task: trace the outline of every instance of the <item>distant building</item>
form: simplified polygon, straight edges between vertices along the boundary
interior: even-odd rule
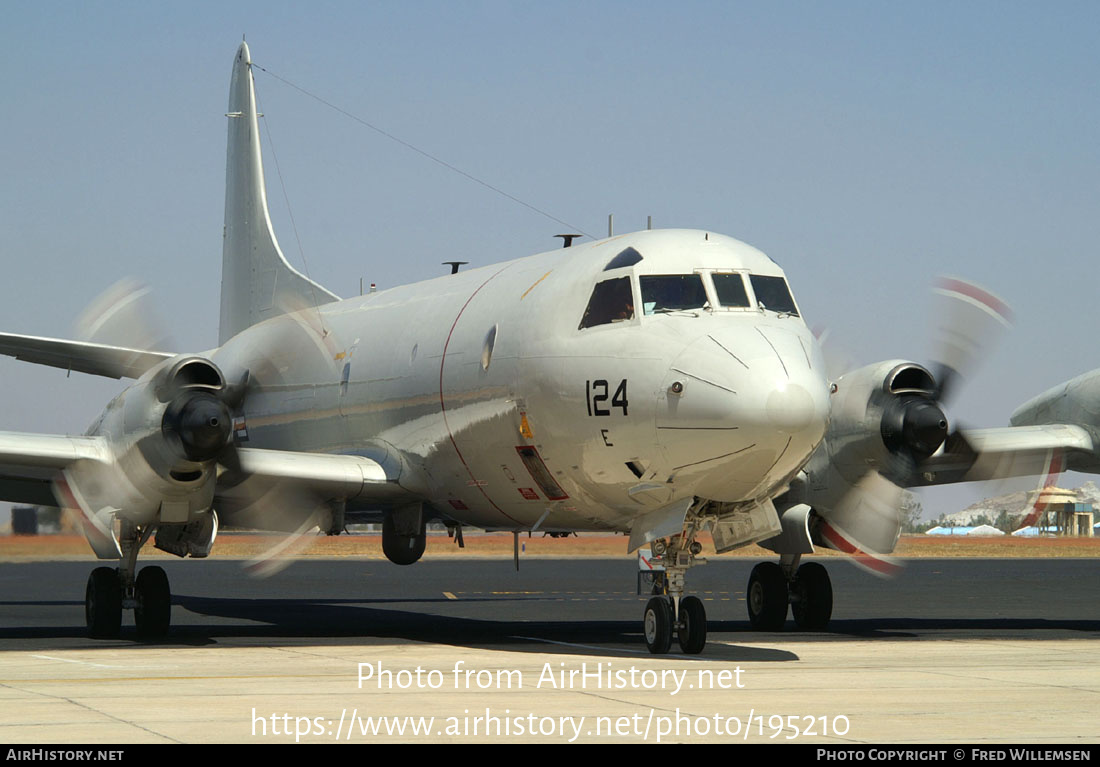
[[[1092,537],[1094,533],[1094,509],[1092,503],[1081,503],[1076,491],[1049,486],[1029,495],[1031,511],[1025,516],[1025,526],[1037,526],[1044,531],[1048,530],[1059,536],[1082,537]]]
[[[63,524],[61,509],[55,507],[13,506],[11,510],[11,532],[15,535],[55,534],[61,532]]]
[[[989,525],[981,525],[977,526],[937,526],[925,532],[930,535],[957,536],[997,536],[1004,535],[1004,532],[997,529]]]
[[[937,526],[926,531],[926,534],[931,535],[951,536],[954,535],[966,535],[975,528],[971,526]]]

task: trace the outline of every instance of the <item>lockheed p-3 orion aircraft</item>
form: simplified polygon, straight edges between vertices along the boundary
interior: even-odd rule
[[[132,609],[138,632],[157,637],[170,629],[170,587],[162,567],[137,568],[138,553],[147,542],[179,556],[206,557],[222,524],[291,533],[314,528],[337,534],[352,518],[382,521],[385,555],[404,566],[421,558],[429,520],[494,530],[548,532],[603,531],[629,534],[629,548],[650,547],[664,571],[644,612],[644,638],[651,652],[667,653],[675,636],[683,652],[700,653],[707,638],[703,602],[687,593],[684,575],[701,554],[700,534],[709,531],[719,552],[758,541],[780,556],[754,569],[747,600],[754,628],[778,629],[791,608],[800,627],[824,629],[832,610],[832,590],[824,567],[799,561],[817,545],[839,549],[875,566],[897,541],[900,487],[929,482],[928,461],[974,461],[972,448],[959,458],[942,447],[957,444],[939,403],[953,360],[936,372],[903,359],[878,363],[829,381],[818,341],[806,326],[783,270],[764,253],[737,240],[707,231],[657,230],[620,235],[343,300],[290,267],[280,250],[268,214],[249,48],[240,44],[231,77],[219,343],[212,350],[183,355],[102,343],[1,334],[0,352],[35,363],[133,381],[81,437],[0,432],[0,498],[14,502],[60,505],[77,511],[95,554],[118,565],[94,569],[86,587],[86,620],[93,637],[118,636],[124,610]],[[951,288],[981,315],[998,315],[994,299],[962,283]]]

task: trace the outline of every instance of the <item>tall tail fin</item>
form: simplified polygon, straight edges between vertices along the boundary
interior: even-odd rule
[[[250,51],[243,41],[235,57],[230,88],[225,211],[219,340],[220,344],[252,325],[278,315],[339,300],[337,296],[301,274],[289,265],[282,253],[273,230],[267,206]]]

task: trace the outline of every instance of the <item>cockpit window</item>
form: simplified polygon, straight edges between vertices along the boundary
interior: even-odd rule
[[[633,265],[642,260],[641,254],[632,247],[627,247],[613,258],[604,268],[604,271],[611,270]]]
[[[750,275],[750,279],[759,305],[768,310],[798,316],[798,312],[786,282],[784,278],[776,276]]]
[[[634,319],[634,302],[629,276],[606,280],[596,284],[578,328],[583,329],[618,321]]]
[[[701,309],[707,304],[707,296],[700,274],[688,275],[644,275],[639,278],[645,315],[666,311]]]
[[[731,308],[747,308],[751,306],[745,286],[743,276],[739,273],[714,273],[712,277],[718,301],[722,307]]]

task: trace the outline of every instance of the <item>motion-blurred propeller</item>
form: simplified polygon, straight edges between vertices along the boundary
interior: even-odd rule
[[[154,368],[109,406],[90,432],[102,438],[102,458],[75,462],[53,483],[60,505],[77,511],[90,543],[101,558],[121,557],[116,520],[121,518],[143,526],[156,522],[156,545],[178,555],[207,556],[218,529],[217,513],[225,511],[234,525],[250,524],[260,529],[285,532],[248,567],[253,574],[270,575],[285,566],[289,556],[308,545],[307,531],[325,523],[321,500],[286,480],[251,476],[234,440],[234,419],[255,381],[247,370],[234,371],[235,380],[228,381],[213,360],[197,355],[179,355]],[[169,344],[147,287],[130,278],[117,283],[92,302],[76,321],[76,334],[83,340],[136,350],[163,351]],[[280,332],[312,337],[321,335],[307,316],[280,323]],[[228,485],[229,495],[214,511],[215,494]],[[254,366],[261,371],[280,367],[260,358]],[[271,349],[285,348],[286,344],[272,343]]]
[[[814,505],[824,519],[818,534],[828,546],[850,554],[854,563],[878,575],[891,575],[899,569],[897,564],[884,555],[892,551],[900,534],[903,488],[921,484],[925,464],[934,454],[942,457],[945,452],[974,453],[962,430],[951,431],[943,404],[955,395],[965,376],[972,375],[982,357],[1011,324],[1011,312],[1003,301],[985,289],[959,279],[941,278],[936,284],[936,360],[927,369],[913,363],[883,363],[862,368],[838,379],[833,418],[829,436],[831,456],[835,464],[834,486],[825,503]]]

